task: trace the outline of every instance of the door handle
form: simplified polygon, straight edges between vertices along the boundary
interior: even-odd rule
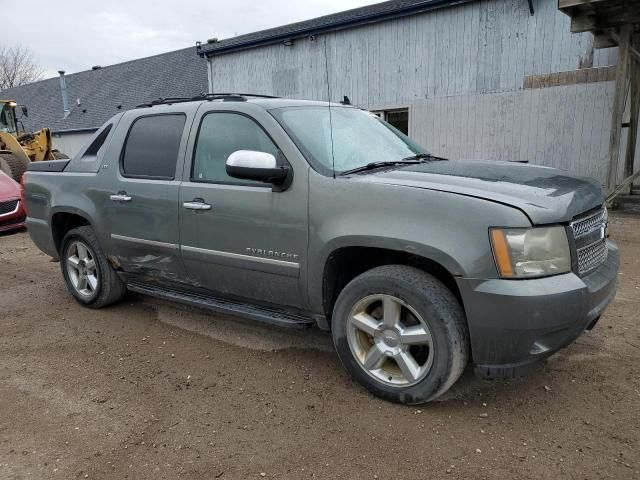
[[[110,195],[110,200],[118,202],[130,202],[132,199],[132,197],[128,195],[124,192],[119,192],[121,193]]]
[[[195,199],[194,201],[188,202],[184,202],[183,204],[184,208],[192,210],[196,210],[200,211],[211,210],[212,206],[199,199]]]

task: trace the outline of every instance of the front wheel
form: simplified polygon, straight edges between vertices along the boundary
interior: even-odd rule
[[[87,225],[70,230],[63,239],[60,258],[62,273],[68,289],[78,302],[90,308],[101,308],[121,300],[126,293],[126,287],[115,270],[110,264],[100,246],[92,228]]]
[[[463,372],[469,357],[468,333],[463,310],[459,302],[447,287],[432,276],[416,268],[398,265],[390,265],[372,269],[355,278],[341,292],[335,305],[332,321],[332,334],[336,350],[343,364],[353,377],[375,395],[395,403],[416,404],[432,401],[450,388]]]

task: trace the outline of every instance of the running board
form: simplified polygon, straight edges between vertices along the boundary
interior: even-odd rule
[[[276,326],[290,328],[306,328],[315,325],[314,320],[301,314],[291,313],[266,307],[257,306],[226,299],[222,299],[196,293],[176,291],[165,288],[137,282],[127,282],[128,290],[141,294],[203,308],[214,312],[246,318]]]

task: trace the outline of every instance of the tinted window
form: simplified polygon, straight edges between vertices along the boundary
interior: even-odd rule
[[[87,149],[84,154],[84,156],[95,156],[98,154],[110,132],[113,124],[109,124],[103,131],[98,134],[91,144]]]
[[[195,153],[192,174],[192,180],[207,181],[218,183],[234,183],[247,184],[247,181],[228,176],[226,172],[226,160],[234,152],[240,150],[251,150],[269,153],[277,157],[278,149],[262,128],[254,121],[242,115],[230,113],[213,113],[205,115],[201,123]]]
[[[178,151],[186,117],[180,113],[176,115],[159,115],[139,118],[133,124],[129,132],[123,154],[122,167],[123,173],[127,176],[147,177],[173,179],[175,174]]]

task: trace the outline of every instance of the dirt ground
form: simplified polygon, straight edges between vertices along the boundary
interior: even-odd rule
[[[505,382],[479,381],[468,372],[443,400],[419,408],[394,405],[374,398],[349,379],[332,352],[329,335],[316,331],[296,332],[280,330],[141,297],[134,297],[117,306],[97,312],[79,307],[66,292],[58,266],[35,248],[25,232],[0,237],[0,479],[108,478],[113,479],[239,479],[243,478],[396,479],[460,478],[469,479],[640,479],[640,216],[616,215],[612,218],[612,235],[623,252],[618,295],[594,331],[584,335],[572,346],[551,358],[544,368],[524,379]]]

